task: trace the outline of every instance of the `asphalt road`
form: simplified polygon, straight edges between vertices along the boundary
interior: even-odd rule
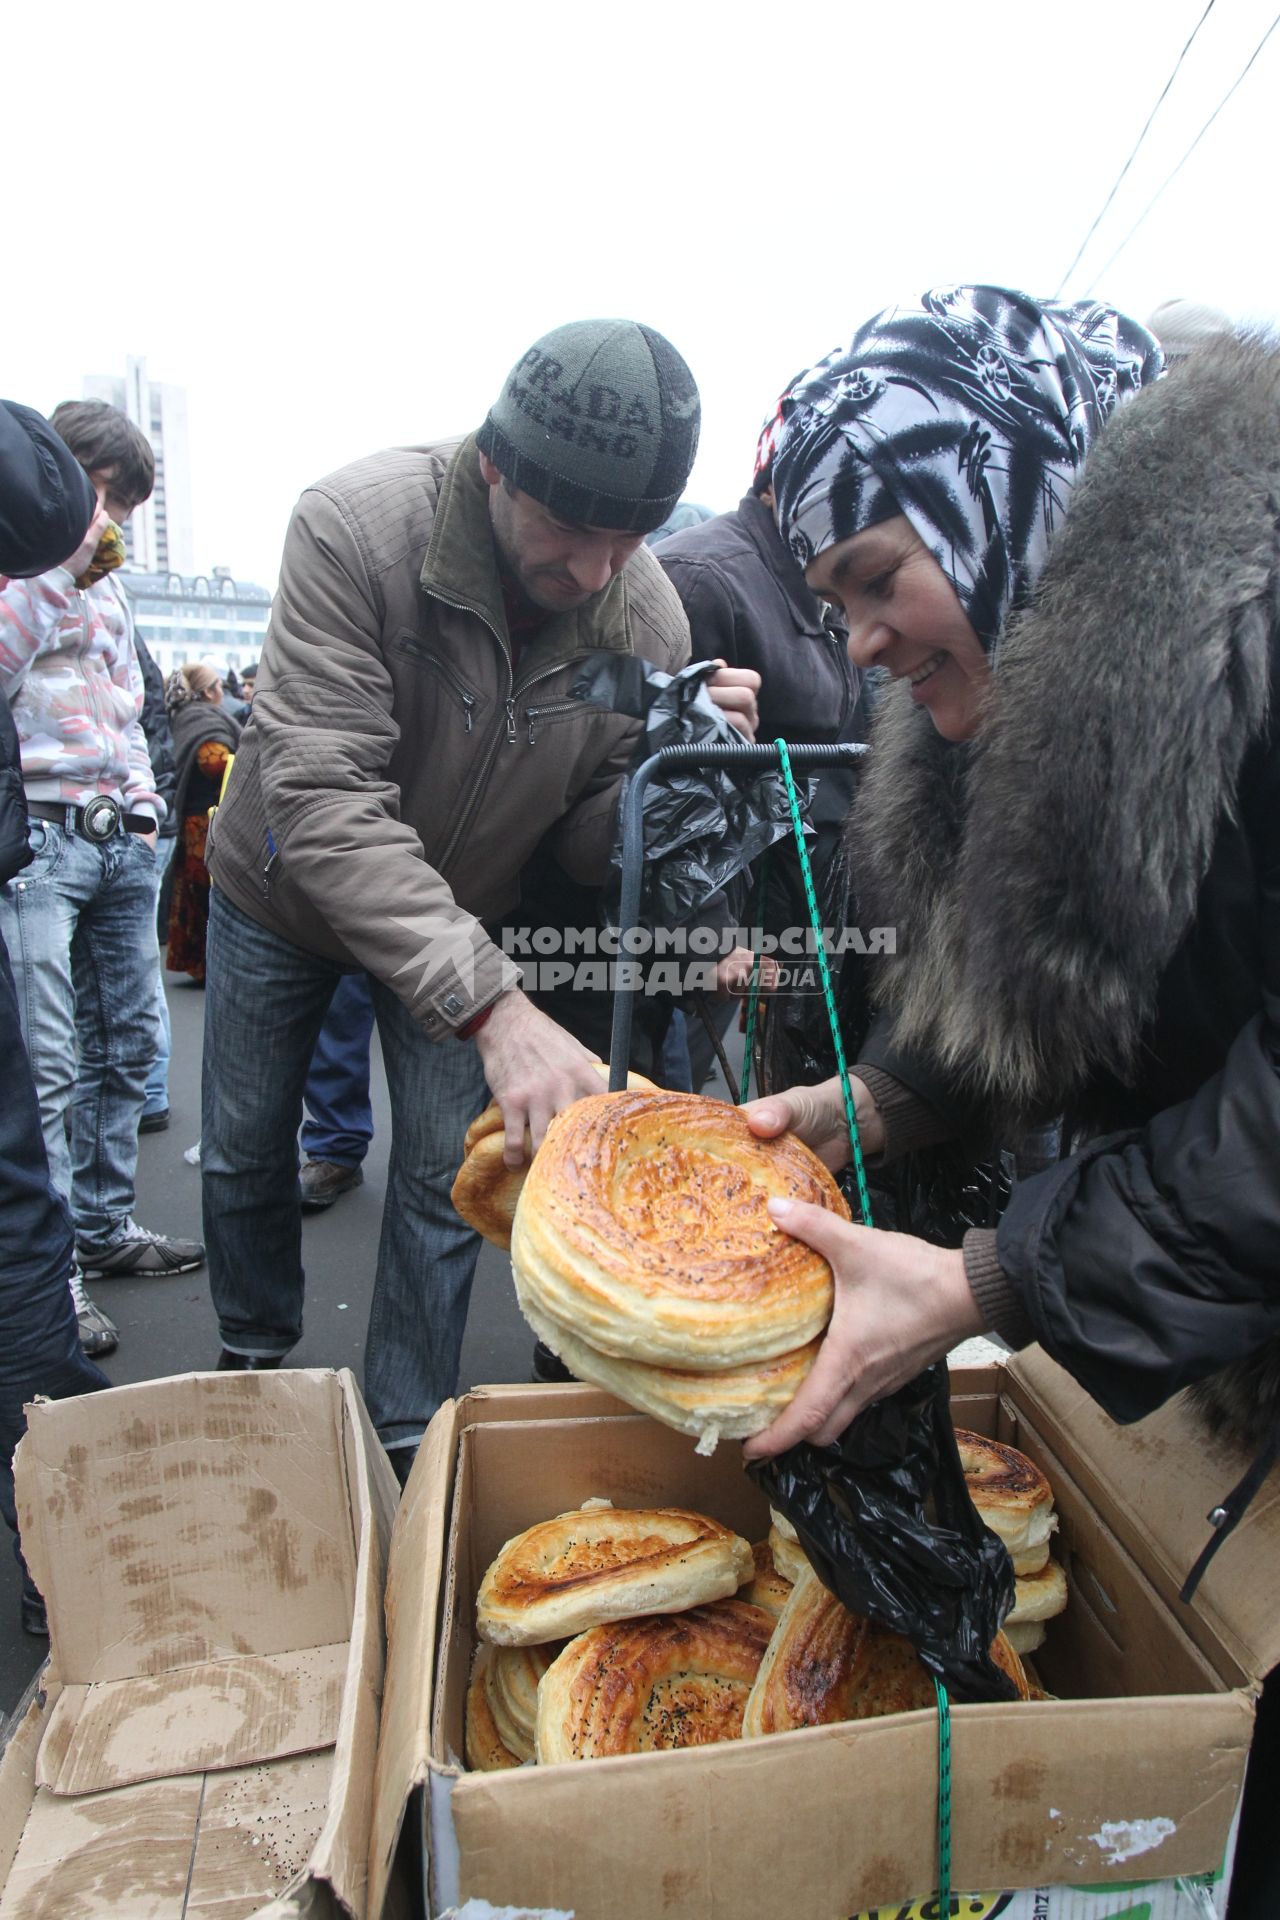
[[[305,1333],[291,1358],[294,1365],[349,1367],[362,1382],[364,1341],[379,1237],[389,1141],[389,1110],[375,1037],[373,1087],[375,1138],[365,1165],[365,1183],[320,1214],[304,1216],[304,1255],[307,1277]],[[119,1327],[120,1346],[100,1364],[115,1386],[213,1367],[220,1346],[203,1270],[166,1279],[94,1281],[89,1291]],[[182,976],[170,975],[167,986],[173,1029],[170,1129],[140,1138],[136,1216],[146,1227],[186,1237],[201,1237],[199,1171],[182,1158],[199,1134],[199,1091],[204,994]],[[507,1255],[485,1244],[481,1250],[463,1351],[461,1386],[507,1383],[528,1379],[534,1339],[515,1305]],[[25,1636],[19,1623],[19,1573],[4,1541],[0,1545],[0,1714],[9,1715],[43,1660],[47,1643]]]

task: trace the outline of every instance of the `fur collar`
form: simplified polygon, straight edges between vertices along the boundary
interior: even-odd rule
[[[863,918],[898,926],[897,958],[882,963],[876,995],[895,1015],[895,1040],[944,1064],[1007,1116],[1062,1108],[1099,1068],[1131,1073],[1163,972],[1190,926],[1221,821],[1233,811],[1245,751],[1267,728],[1271,638],[1280,608],[1280,345],[1237,339],[1195,357],[1121,410],[1094,449],[1032,604],[998,640],[990,706],[978,739],[964,748],[947,744],[899,684],[883,698],[851,833]]]

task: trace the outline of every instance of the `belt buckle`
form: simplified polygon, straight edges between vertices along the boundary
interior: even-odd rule
[[[81,807],[82,830],[89,839],[96,842],[103,842],[112,837],[119,829],[122,817],[122,811],[117,801],[109,795],[98,795]]]

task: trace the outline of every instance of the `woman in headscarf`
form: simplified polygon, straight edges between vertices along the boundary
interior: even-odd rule
[[[1277,663],[1280,354],[1274,344],[1225,338],[1143,393],[1160,366],[1151,336],[1103,307],[1052,308],[999,289],[970,287],[882,314],[792,388],[783,404],[775,476],[780,524],[811,585],[845,611],[855,663],[889,673],[852,832],[863,919],[897,928],[897,953],[880,964],[878,1015],[854,1069],[865,1146],[887,1157],[943,1137],[1010,1141],[1021,1126],[1065,1111],[1078,1150],[1016,1189],[998,1232],[971,1231],[959,1252],[829,1224],[793,1208],[785,1226],[835,1258],[840,1296],[822,1357],[791,1409],[748,1452],[773,1452],[801,1437],[828,1440],[857,1411],[967,1334],[991,1327],[1017,1347],[1038,1338],[1117,1419],[1137,1419],[1184,1386],[1234,1365],[1210,1390],[1217,1411],[1240,1436],[1260,1442],[1280,1413],[1280,1368],[1266,1343],[1280,1324],[1280,760],[1271,694]],[[758,1102],[752,1123],[763,1133],[790,1121],[834,1157],[845,1129],[836,1082]]]
[[[774,472],[779,526],[814,590],[843,609],[854,663],[889,675],[850,832],[863,922],[896,927],[896,954],[879,962],[878,1014],[852,1068],[863,1146],[887,1159],[943,1138],[1010,1144],[1035,1121],[1066,1115],[1065,1156],[1016,1188],[997,1230],[971,1230],[957,1251],[845,1224],[803,1205],[773,1206],[776,1223],[829,1258],[836,1275],[836,1309],[820,1356],[792,1406],[745,1450],[752,1457],[835,1438],[854,1415],[971,1334],[992,1329],[1017,1348],[1037,1339],[1119,1421],[1138,1419],[1190,1384],[1213,1422],[1267,1466],[1280,1440],[1280,538],[1280,345],[1223,335],[1162,379],[1152,336],[1100,305],[1056,308],[998,288],[941,291],[879,316],[792,387],[780,407]],[[849,1155],[837,1081],[756,1102],[750,1120],[762,1135],[791,1125],[835,1166]],[[1221,1539],[1249,1497],[1249,1474],[1229,1500]]]
[[[204,860],[210,809],[217,804],[226,769],[239,741],[242,726],[221,706],[222,682],[214,669],[202,663],[182,666],[170,676],[165,692],[174,744],[177,778],[174,804],[181,842],[175,858],[168,916],[167,967],[187,973],[197,982],[204,983],[210,879]]]

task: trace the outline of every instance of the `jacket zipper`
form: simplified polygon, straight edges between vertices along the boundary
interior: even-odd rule
[[[517,744],[515,698],[584,654],[580,653],[560,661],[516,687],[509,654],[499,634],[479,608],[433,589],[431,595],[457,610],[468,613],[485,625],[495,640],[507,672],[508,686],[503,702],[506,721],[506,745],[513,746]],[[437,870],[443,871],[461,843],[474,817],[501,744],[501,737],[495,733],[477,765],[477,771],[463,807],[460,811],[453,832],[436,860]]]
[[[446,663],[424,650],[406,649],[412,658],[429,671],[437,675],[455,695],[464,710],[464,732],[473,732],[476,698]]]
[[[474,816],[501,743],[501,736],[494,733],[480,757],[470,790],[458,814],[453,831],[435,863],[437,870],[443,870],[461,842]],[[506,670],[508,686],[505,698],[508,743],[514,743],[513,675],[509,655],[497,631],[479,608],[433,589],[431,595],[456,610],[467,613],[478,620],[489,630],[497,645]]]
[[[526,712],[526,719],[528,730],[528,744],[532,747],[536,742],[534,721],[548,716],[580,710],[582,702],[568,701],[551,704],[543,707],[529,707]]]

